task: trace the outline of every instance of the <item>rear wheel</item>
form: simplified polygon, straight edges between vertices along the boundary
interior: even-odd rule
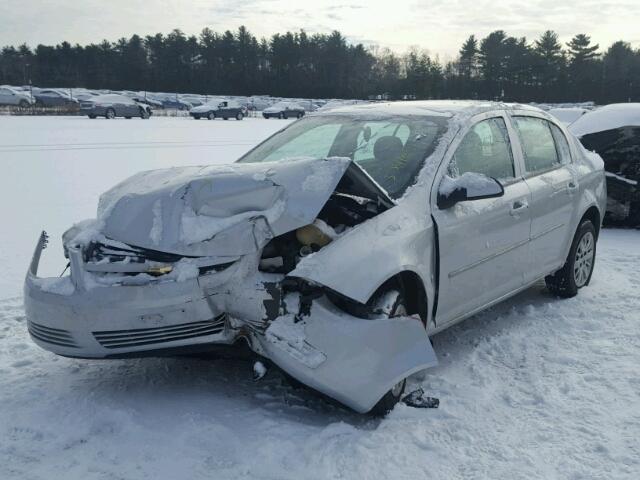
[[[238,112],[235,118],[239,121],[243,119],[244,117],[242,113],[243,112]]]
[[[577,295],[579,289],[589,284],[595,263],[596,253],[596,233],[594,225],[589,219],[582,222],[575,235],[565,264],[561,270],[545,278],[546,284],[550,291],[557,295],[565,298],[569,298]]]
[[[371,304],[373,310],[377,316],[390,318],[406,316],[408,311],[402,294],[399,290],[393,289],[388,289],[375,296]],[[375,416],[383,416],[390,412],[401,399],[406,387],[406,379],[402,379],[391,388],[378,402],[371,410],[370,413]]]
[[[91,119],[95,119],[96,117],[96,115],[91,114],[87,116]]]
[[[112,108],[108,108],[105,113],[105,118],[108,119],[114,119],[116,115],[115,110]]]
[[[214,120],[215,118],[215,114],[213,112],[209,112],[207,116],[207,119],[210,120]]]
[[[19,106],[20,108],[25,109],[29,107],[29,102],[23,99],[21,101],[20,99]]]
[[[141,119],[148,119],[150,116],[150,114],[145,108],[141,109],[140,116]]]

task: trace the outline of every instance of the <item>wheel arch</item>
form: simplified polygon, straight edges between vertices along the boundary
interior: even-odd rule
[[[596,233],[596,240],[598,239],[601,227],[602,216],[599,210],[595,205],[590,205],[584,213],[581,218],[577,226],[578,229],[582,223],[586,220],[590,220],[594,226]]]
[[[372,296],[372,298],[379,292],[391,287],[397,286],[405,297],[406,305],[409,315],[418,314],[426,327],[428,320],[428,298],[426,288],[422,279],[418,273],[412,270],[406,269],[392,275],[380,285]]]

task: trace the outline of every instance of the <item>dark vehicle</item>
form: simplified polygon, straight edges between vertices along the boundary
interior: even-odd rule
[[[279,102],[263,110],[262,114],[265,119],[272,118],[278,118],[282,119],[293,118],[302,118],[305,114],[305,109],[297,103],[291,102]]]
[[[76,106],[79,104],[78,100],[66,92],[53,89],[43,89],[33,94],[37,106],[44,107],[71,107]]]
[[[605,163],[607,186],[607,209],[606,222],[611,225],[640,226],[640,103],[609,105],[584,115],[569,127],[579,138],[582,144],[589,150],[597,152],[603,159]]]
[[[179,98],[175,96],[170,96],[159,99],[161,102],[164,108],[169,109],[186,110],[190,110],[193,106],[192,104]]]
[[[237,120],[242,120],[246,114],[246,108],[239,103],[234,101],[223,101],[219,102],[213,102],[201,106],[195,107],[190,110],[190,115],[195,119],[206,118],[210,120],[217,118],[222,118],[227,121],[230,118],[234,118]]]
[[[139,117],[143,119],[148,119],[152,113],[151,107],[146,104],[139,103],[128,97],[122,95],[112,94],[108,94],[95,97],[89,101],[82,102],[80,109],[81,113],[87,115],[89,118],[94,119],[99,116],[103,116],[107,119],[112,119],[118,116],[129,119],[133,117]]]

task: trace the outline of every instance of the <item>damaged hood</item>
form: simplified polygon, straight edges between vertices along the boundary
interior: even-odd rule
[[[265,245],[269,239],[313,222],[350,165],[360,170],[349,158],[334,157],[325,159],[306,158],[274,163],[239,163],[215,166],[173,168],[141,172],[122,182],[101,196],[98,208],[98,223],[102,234],[109,238],[139,247],[188,256],[236,256],[254,252]]]

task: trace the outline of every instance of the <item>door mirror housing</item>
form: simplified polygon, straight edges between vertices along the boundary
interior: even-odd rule
[[[504,189],[501,183],[494,178],[480,173],[468,172],[459,177],[453,178],[445,175],[442,180],[438,189],[437,204],[440,209],[447,209],[462,201],[467,201],[500,197],[504,195]]]

